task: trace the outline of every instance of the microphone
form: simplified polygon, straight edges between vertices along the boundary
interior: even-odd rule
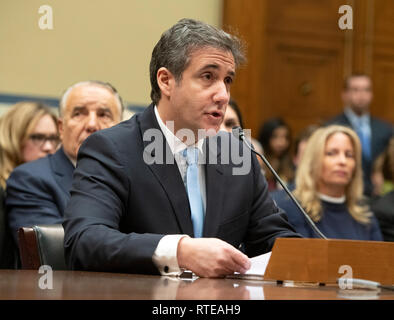
[[[253,145],[250,145],[248,141],[245,137],[244,131],[241,127],[237,126],[232,128],[232,132],[235,137],[244,142],[247,147],[254,153],[260,157],[272,173],[277,181],[278,181],[287,194],[292,200],[297,207],[302,213],[314,231],[319,237],[323,239],[327,239],[327,237],[318,229],[313,221],[308,214],[307,214],[299,203],[288,189],[287,187],[265,157],[254,149]]]

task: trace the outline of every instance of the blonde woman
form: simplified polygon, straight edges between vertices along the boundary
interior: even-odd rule
[[[323,234],[328,238],[382,241],[382,236],[376,219],[363,200],[363,185],[361,163],[361,148],[359,138],[353,130],[343,126],[331,125],[316,130],[309,139],[299,165],[296,175],[296,187],[294,194],[309,215]],[[290,199],[278,200],[278,205],[285,210],[289,218],[290,223],[295,227],[296,231],[306,237],[317,237],[303,216],[295,206]]]
[[[0,119],[0,186],[4,189],[7,180],[12,170],[17,166],[23,163],[35,160],[55,152],[60,141],[59,136],[56,116],[51,113],[50,109],[42,104],[33,102],[22,102],[16,104],[5,113]]]

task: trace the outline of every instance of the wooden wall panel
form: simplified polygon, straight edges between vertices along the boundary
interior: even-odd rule
[[[320,41],[303,39],[303,41],[288,37],[278,37],[269,40],[268,53],[269,64],[267,68],[265,83],[270,93],[263,99],[266,110],[266,117],[281,116],[290,124],[294,132],[298,132],[312,123],[318,123],[333,116],[338,110],[341,103],[337,93],[340,89],[341,83],[336,80],[342,77],[343,51],[341,46]]]
[[[224,0],[224,8],[223,21],[224,25],[236,29],[248,45],[248,65],[240,71],[233,88],[232,95],[240,104],[245,119],[246,127],[252,129],[252,134],[256,136],[261,123],[270,117],[281,116],[290,124],[295,134],[307,125],[325,120],[341,112],[343,108],[340,97],[344,77],[355,71],[365,72],[371,75],[374,82],[375,97],[371,112],[394,123],[394,94],[390,90],[394,85],[394,1],[390,0],[276,0]],[[353,9],[353,30],[341,30],[338,25],[339,16],[338,9],[343,4],[351,5]]]
[[[394,36],[394,1],[386,0],[377,0],[374,4],[373,10],[370,14],[373,21],[373,38],[371,42],[372,60],[372,77],[374,85],[374,101],[371,110],[373,114],[394,124]]]

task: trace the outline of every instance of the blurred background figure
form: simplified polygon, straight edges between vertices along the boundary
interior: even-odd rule
[[[224,119],[221,125],[220,130],[226,131],[232,134],[232,128],[238,126],[244,129],[242,115],[240,110],[236,101],[230,98],[230,100],[225,113]],[[262,154],[263,153],[263,149],[259,141],[250,136],[247,136],[251,142],[256,151]],[[257,160],[258,160],[261,168],[263,169],[264,164],[260,157],[257,156]],[[247,135],[247,131],[244,133]]]
[[[0,268],[15,268],[15,250],[8,225],[8,220],[5,211],[4,203],[5,193],[5,183],[13,169],[19,165],[45,156],[50,153],[54,153],[59,142],[59,137],[57,127],[57,118],[51,113],[50,109],[42,104],[33,102],[22,102],[15,105],[6,112],[0,119]]]
[[[306,147],[308,141],[311,136],[319,127],[318,125],[310,125],[300,132],[296,137],[294,141],[293,162],[295,169],[298,167]]]
[[[383,235],[384,241],[394,241],[394,139],[392,138],[387,149],[384,153],[381,159],[382,159],[381,185],[380,194],[382,196],[375,197],[371,202],[371,209],[375,214],[380,226]]]
[[[388,146],[384,152],[378,157],[374,163],[373,168],[372,176],[371,177],[374,188],[373,196],[378,197],[382,196],[394,190],[394,138],[391,138],[389,142]]]
[[[121,121],[124,107],[122,100],[117,91],[111,84],[100,81],[80,81],[69,86],[62,95],[59,105],[59,112],[58,127],[61,143],[56,152],[40,159],[23,164],[14,169],[8,178],[5,203],[8,221],[15,244],[17,244],[17,233],[19,228],[45,224],[58,224],[63,222],[63,212],[69,200],[73,174],[77,161],[77,155],[80,147],[87,137],[97,131],[111,127]],[[45,144],[51,135],[47,131]]]
[[[4,114],[0,119],[0,186],[5,189],[5,182],[14,168],[20,164],[38,159],[55,152],[60,141],[59,136],[56,117],[49,108],[42,104],[34,102],[22,102],[15,105]]]
[[[370,114],[370,106],[373,99],[372,82],[371,78],[367,75],[363,73],[354,73],[345,79],[343,90],[341,95],[344,107],[344,112],[328,122],[328,124],[337,124],[347,126],[353,129],[359,137],[362,148],[362,161],[364,188],[364,194],[368,196],[372,196],[374,187],[371,178],[373,164],[377,158],[387,147],[389,140],[393,134],[393,129],[392,125],[375,117]]]
[[[294,167],[295,173],[299,165],[305,150],[308,141],[310,137],[319,127],[318,125],[310,125],[300,132],[296,137],[294,141],[293,155],[292,159]],[[272,190],[270,194],[272,198],[277,202],[281,201],[289,196],[287,194],[283,189]],[[287,188],[292,192],[295,188],[295,182],[294,178],[287,182]]]
[[[357,134],[349,128],[343,126],[333,125],[317,129],[308,140],[303,156],[296,173],[296,188],[293,192],[295,196],[323,234],[329,238],[364,240],[374,240],[381,241],[382,237],[377,220],[363,200],[363,188],[361,162],[361,146]],[[289,198],[278,201],[278,205],[287,213],[290,223],[295,227],[296,231],[306,237],[312,238],[317,237],[302,214]]]
[[[280,118],[273,118],[263,123],[260,130],[258,140],[261,144],[267,159],[283,181],[287,184],[293,180],[294,176],[294,166],[292,161],[290,152],[291,142],[291,134],[289,126]],[[276,181],[269,169],[264,166],[265,175],[268,182],[269,191],[277,190],[281,186]]]

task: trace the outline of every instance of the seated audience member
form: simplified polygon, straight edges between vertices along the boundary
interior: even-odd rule
[[[111,126],[119,122],[121,118],[123,107],[120,97],[114,88],[109,84],[96,81],[78,82],[66,90],[60,102],[59,112],[60,116],[58,124],[62,145],[56,153],[47,157],[21,165],[14,170],[7,181],[6,198],[6,205],[11,231],[16,240],[17,232],[20,227],[44,224],[58,224],[63,222],[63,213],[70,196],[69,191],[71,187],[73,171],[76,165],[78,151],[81,145],[88,136],[94,132]]]
[[[387,187],[383,189],[385,192],[383,196],[376,198],[371,201],[371,209],[374,213],[378,221],[385,241],[394,241],[394,189],[390,191],[389,186],[394,184],[394,148],[393,139],[392,139],[388,148],[385,153],[384,162],[383,161],[384,182]]]
[[[23,163],[38,159],[55,152],[59,142],[59,136],[57,126],[57,117],[51,113],[50,109],[40,103],[30,102],[21,102],[10,108],[0,119],[0,183],[1,187],[5,188],[7,179],[14,168]]]
[[[230,133],[232,133],[232,128],[238,126],[239,126],[244,129],[243,120],[242,115],[237,103],[232,99],[230,97],[230,100],[225,113],[223,121],[221,125],[220,130],[226,131]],[[257,140],[252,137],[248,137],[256,151],[262,154],[263,153],[263,149],[261,145]],[[263,168],[263,162],[258,156],[257,158],[260,164],[261,168]]]
[[[182,19],[163,34],[153,50],[150,66],[151,94],[152,104],[144,111],[114,127],[91,135],[80,149],[77,167],[74,174],[70,201],[65,211],[64,230],[65,259],[69,267],[75,270],[83,270],[170,275],[179,275],[185,268],[202,277],[219,277],[248,270],[251,263],[248,257],[265,253],[271,250],[277,237],[299,237],[288,223],[283,212],[278,209],[268,195],[266,182],[262,175],[257,161],[245,146],[242,159],[245,171],[237,172],[240,166],[232,161],[221,162],[223,157],[230,161],[228,144],[237,149],[243,144],[231,134],[219,130],[229,101],[231,86],[238,66],[243,60],[242,48],[238,39],[214,27],[192,19]],[[244,248],[244,253],[238,249],[242,243]],[[200,137],[203,130],[208,136]]]
[[[394,138],[391,138],[388,146],[386,149],[376,160],[373,167],[373,171],[371,177],[374,188],[374,192],[373,194],[376,198],[384,195],[394,190]]]
[[[262,146],[266,157],[275,171],[277,172],[279,176],[286,184],[293,180],[294,176],[294,167],[291,159],[290,150],[291,142],[290,129],[286,123],[280,118],[273,118],[263,123],[263,124],[260,130],[258,139]],[[266,178],[267,179],[270,192],[280,188],[280,183],[279,185],[270,171],[264,164],[264,170]]]
[[[294,165],[295,171],[297,170],[309,138],[318,127],[317,125],[310,125],[298,134],[294,141],[293,163]],[[270,194],[273,200],[277,201],[281,201],[282,198],[288,197],[287,193],[282,189],[278,189],[271,192]],[[295,190],[295,183],[294,179],[287,183],[287,188],[291,191]]]
[[[15,256],[16,252],[14,244],[8,226],[7,219],[5,213],[4,203],[5,195],[3,188],[0,187],[0,269],[12,269],[16,267],[15,262]]]
[[[361,146],[356,133],[348,127],[333,125],[317,129],[309,139],[302,158],[296,173],[296,187],[293,193],[307,213],[316,224],[320,231],[328,238],[364,240],[382,240],[382,236],[376,219],[366,204],[362,203],[363,191],[361,161]],[[303,215],[293,203],[289,197],[278,202],[278,206],[285,210],[291,223],[299,233],[306,237],[317,237]]]

